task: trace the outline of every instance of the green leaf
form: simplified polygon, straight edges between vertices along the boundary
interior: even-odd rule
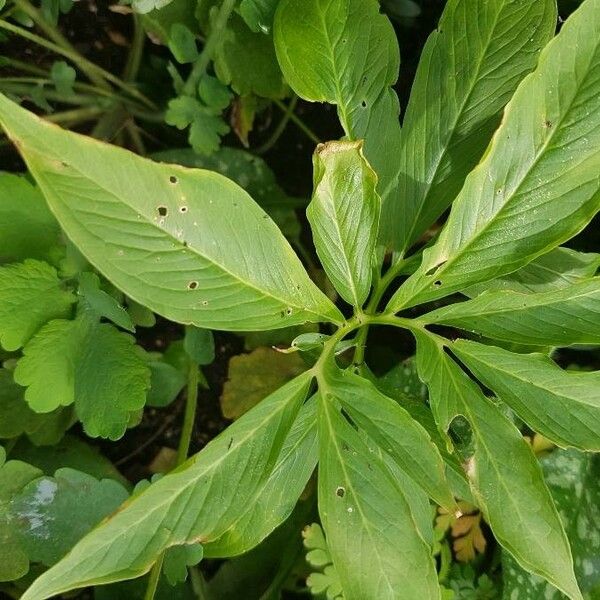
[[[198,57],[198,51],[196,45],[196,40],[192,31],[185,25],[181,23],[174,23],[170,29],[168,42],[169,48],[175,58],[180,64],[184,64],[194,62]]]
[[[420,331],[417,335],[417,355],[419,374],[429,389],[431,406],[440,429],[446,434],[453,419],[461,415],[467,419],[472,429],[475,443],[475,452],[468,460],[466,468],[475,498],[496,538],[524,568],[545,578],[564,591],[573,599],[582,600],[574,574],[569,544],[554,504],[543,479],[540,467],[530,447],[514,424],[484,396],[477,386],[444,351],[437,340]]]
[[[480,284],[476,284],[461,291],[469,297],[476,296],[485,291],[510,290],[523,293],[540,292],[550,291],[566,287],[583,280],[588,279],[595,275],[600,265],[600,254],[579,252],[563,247],[559,247],[539,257],[520,269],[510,274]]]
[[[600,64],[600,0],[585,0],[579,9],[571,15],[558,34],[541,53],[537,69],[523,80],[506,108],[503,120],[481,162],[469,175],[437,243],[424,252],[423,264],[392,298],[388,308],[393,311],[446,296],[471,284],[495,278],[514,271],[578,233],[600,209],[600,111],[596,110],[600,84],[597,74]]]
[[[0,196],[3,200],[0,204],[0,263],[7,262],[18,262],[28,258],[47,259],[54,254],[53,250],[59,242],[60,229],[57,222],[48,209],[41,192],[23,176],[5,173],[0,173]]]
[[[600,491],[599,480],[600,470],[597,456],[581,453],[574,450],[557,450],[540,460],[550,490],[564,522],[573,550],[575,570],[580,587],[589,598],[595,598],[600,588],[600,571],[598,560],[600,553]],[[529,600],[533,598],[543,598],[549,600],[559,600],[564,597],[558,590],[540,578],[523,571],[509,556],[504,555],[502,560],[503,576],[505,594],[513,600]]]
[[[15,380],[26,388],[25,399],[34,411],[44,413],[75,403],[75,410],[87,434],[92,437],[100,436],[115,440],[123,435],[129,422],[131,413],[140,410],[144,405],[150,381],[150,374],[143,351],[135,345],[132,337],[118,331],[109,324],[101,324],[84,314],[72,321],[54,320],[45,325],[26,346],[15,370]]]
[[[130,297],[171,320],[217,329],[254,330],[283,327],[309,321],[341,321],[341,314],[309,278],[298,259],[273,222],[237,185],[214,173],[190,170],[174,165],[157,164],[128,152],[60,129],[40,120],[0,95],[0,120],[18,145],[32,173],[40,182],[47,200],[67,233],[91,263],[115,285]]]
[[[187,378],[184,372],[167,362],[159,360],[155,360],[148,363],[151,373],[151,381],[146,403],[148,406],[159,407],[167,406],[173,402],[186,384]]]
[[[534,294],[508,291],[486,292],[469,301],[453,304],[425,315],[420,319],[429,324],[443,324],[462,329],[501,341],[536,346],[552,345],[557,346],[566,346],[576,344],[600,344],[600,277],[576,284],[553,291]]]
[[[400,174],[399,195],[402,201],[394,204],[399,237],[395,246],[403,250],[411,246],[448,207],[459,192],[467,175],[479,161],[500,119],[500,113],[523,77],[535,68],[540,50],[548,43],[554,34],[557,18],[555,0],[542,0],[535,2],[515,2],[511,0],[450,0],[446,5],[437,29],[430,36],[422,53],[403,123],[403,141],[400,156]]]
[[[6,369],[0,369],[0,438],[16,438],[24,433],[33,438],[40,432],[47,435],[52,428],[52,423],[57,417],[56,413],[41,415],[31,410],[24,399],[24,389],[15,383],[11,372]]]
[[[30,482],[12,499],[10,510],[12,517],[17,525],[18,534],[31,562],[38,562],[50,567],[62,558],[80,539],[128,498],[128,492],[121,484],[111,479],[99,481],[90,475],[68,468],[58,469],[53,477],[45,476]]]
[[[239,9],[241,15],[246,23],[252,31],[267,34],[271,32],[275,13],[279,0],[242,0]]]
[[[380,200],[376,192],[377,177],[367,162],[362,151],[363,141],[353,142],[331,142],[318,146],[313,156],[314,176],[314,187],[312,200],[307,209],[307,216],[311,226],[317,253],[329,278],[343,299],[356,307],[361,307],[368,295],[371,287],[372,269],[377,241],[380,211]]]
[[[187,567],[197,565],[202,559],[204,554],[202,545],[198,544],[190,544],[186,545],[169,547],[165,553],[162,569],[165,576],[170,585],[174,586],[178,583],[186,581],[188,573]]]
[[[261,488],[257,490],[255,500],[246,506],[235,521],[228,527],[218,539],[205,545],[205,557],[236,556],[247,552],[256,546],[289,517],[306,486],[317,464],[318,452],[318,445],[316,421],[316,398],[312,397],[302,406],[285,439],[275,465],[268,478],[263,481]]]
[[[153,10],[158,10],[170,4],[174,0],[133,0],[132,4],[135,11],[142,14],[149,12]]]
[[[272,37],[253,32],[239,15],[234,13],[229,20],[222,41],[217,48],[214,60],[215,72],[221,81],[231,86],[236,93],[241,96],[252,94],[267,98],[278,99],[283,97],[287,90],[280,68],[278,64]]]
[[[341,371],[336,368],[330,368],[326,373],[327,385],[331,387],[330,392],[337,398],[354,423],[394,460],[400,469],[410,477],[439,504],[453,513],[457,508],[445,478],[443,460],[425,429],[416,421],[400,405],[381,393],[371,382],[348,371]]]
[[[222,111],[229,105],[233,95],[228,88],[216,78],[209,75],[204,75],[200,81],[198,88],[198,93],[200,98],[206,105]]]
[[[6,455],[4,449],[0,447],[0,582],[15,580],[25,575],[29,569],[29,558],[20,538],[10,509],[11,503],[16,494],[31,481],[42,475],[41,471],[32,466],[20,461],[12,460],[5,462]]]
[[[459,340],[451,345],[452,351],[482,383],[491,389],[523,419],[532,428],[562,447],[571,446],[590,451],[600,451],[600,372],[565,372],[544,354],[516,354],[503,349],[465,340]]]
[[[115,324],[131,332],[135,330],[132,320],[127,312],[114,297],[110,295],[100,288],[100,279],[95,273],[85,272],[80,275],[79,283],[80,283],[78,292],[84,298],[86,303],[98,317],[103,317],[111,321]]]
[[[319,524],[314,523],[305,527],[302,533],[304,546],[307,548],[306,560],[311,566],[322,570],[322,572],[313,572],[307,577],[306,583],[314,597],[325,593],[327,600],[343,600],[342,585],[339,576],[332,563],[332,559],[322,529]]]
[[[41,600],[76,588],[134,578],[148,572],[159,555],[168,547],[191,543],[207,544],[218,539],[245,510],[254,502],[275,465],[286,435],[307,393],[312,376],[304,374],[283,387],[237,421],[179,468],[152,484],[79,542],[65,558],[35,581],[20,600]]]
[[[58,469],[67,467],[90,475],[97,479],[113,479],[126,486],[130,486],[129,482],[123,477],[109,459],[102,455],[97,449],[76,436],[67,434],[57,444],[42,446],[36,446],[23,438],[19,440],[11,451],[11,457],[27,463],[41,470],[45,475],[53,475]]]
[[[380,236],[387,242],[391,238],[394,225],[388,217],[389,205],[387,198],[397,185],[398,165],[391,157],[397,156],[400,148],[399,102],[391,86],[396,82],[399,68],[399,52],[397,39],[390,21],[379,13],[379,3],[375,0],[281,0],[275,16],[274,35],[278,60],[289,84],[300,97],[313,102],[326,102],[337,105],[338,116],[349,140],[365,139],[365,157],[379,177],[378,191],[383,201]]]
[[[238,418],[285,383],[306,370],[306,363],[297,355],[288,355],[280,353],[270,348],[260,347],[250,353],[233,356],[229,362],[227,377],[221,398],[221,408],[224,416],[229,419],[234,419]]]
[[[344,597],[348,600],[362,600],[366,598],[391,599],[438,599],[440,593],[431,550],[418,532],[418,527],[407,503],[395,480],[382,462],[372,455],[369,447],[333,404],[333,396],[328,390],[325,397],[321,396],[319,404],[319,510],[333,561],[343,587]]]
[[[55,269],[46,263],[35,260],[27,260],[22,263],[0,267],[0,342],[3,348],[10,351],[18,350],[49,320],[68,316],[75,298],[71,292],[63,289]]]
[[[230,129],[221,116],[221,110],[205,106],[196,99],[190,96],[180,96],[169,101],[168,107],[165,116],[165,121],[181,130],[190,127],[189,142],[194,150],[202,154],[210,154],[219,149],[221,136],[225,135]]]
[[[70,66],[64,61],[58,61],[54,62],[50,71],[50,76],[55,86],[57,93],[63,96],[67,97],[73,94],[73,88],[76,78],[76,72],[74,68]]]
[[[191,326],[187,326],[183,342],[184,349],[192,361],[199,365],[209,365],[215,360],[215,345],[212,331]]]

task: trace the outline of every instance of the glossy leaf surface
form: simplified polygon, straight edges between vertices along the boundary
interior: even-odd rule
[[[514,271],[578,233],[600,209],[600,111],[596,110],[600,88],[600,0],[586,0],[563,26],[560,32],[541,53],[537,69],[523,80],[506,108],[503,121],[480,164],[472,171],[453,206],[450,217],[436,244],[425,252],[421,267],[392,298],[388,308],[393,311],[445,296],[473,284],[497,277]]]
[[[61,225],[87,258],[110,280],[130,297],[172,320],[213,328],[240,330],[276,328],[308,321],[340,320],[338,311],[310,280],[298,259],[273,222],[236,184],[215,173],[155,163],[113,146],[109,146],[58,128],[41,120],[0,96],[0,121],[20,150]]]

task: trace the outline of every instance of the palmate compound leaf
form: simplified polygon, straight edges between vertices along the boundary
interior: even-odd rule
[[[68,317],[76,297],[63,287],[54,268],[43,261],[26,260],[22,263],[0,266],[0,344],[5,350],[13,351],[22,347],[48,320]]]
[[[368,444],[342,415],[336,405],[334,387],[319,394],[319,510],[333,562],[340,579],[346,600],[361,600],[373,598],[384,600],[440,599],[440,592],[431,548],[421,535],[417,521],[397,481]]]
[[[499,348],[459,339],[450,346],[452,351],[482,383],[495,392],[498,397],[509,406],[533,429],[561,447],[572,446],[583,450],[600,452],[600,372],[565,372],[544,354],[518,354]]]
[[[575,579],[569,544],[555,506],[543,479],[541,469],[530,447],[517,428],[482,392],[478,387],[445,352],[437,340],[425,332],[418,332],[417,337],[417,355],[419,374],[429,389],[431,406],[441,432],[446,433],[453,419],[462,414],[468,421],[473,431],[475,450],[467,464],[467,471],[474,496],[497,540],[512,554],[522,567],[545,578],[567,594],[573,600],[583,600]]]
[[[143,350],[134,344],[134,338],[105,323],[99,323],[96,317],[84,311],[73,321],[58,319],[51,321],[41,328],[25,347],[14,373],[15,381],[26,387],[25,398],[31,409],[40,413],[48,413],[62,406],[68,406],[74,403],[76,413],[88,435],[95,437],[101,436],[116,440],[123,435],[133,413],[143,408],[150,383],[150,373]]]
[[[377,241],[381,203],[376,191],[377,176],[363,155],[363,141],[353,142],[331,142],[319,145],[313,155],[314,185],[312,200],[307,209],[307,216],[310,223],[317,253],[326,272],[333,284],[344,300],[357,307],[362,306],[370,291],[374,257]]]
[[[400,154],[399,201],[393,204],[396,211],[391,218],[396,221],[399,234],[394,246],[403,250],[411,246],[454,200],[470,170],[477,164],[500,120],[500,113],[523,77],[535,67],[539,52],[553,37],[556,26],[556,0],[541,0],[534,2],[516,2],[512,0],[450,0],[446,5],[437,29],[430,35],[421,56],[403,123],[403,141]]]
[[[382,200],[381,238],[387,241],[393,237],[393,222],[388,216],[391,194],[397,184],[398,167],[396,161],[389,159],[398,155],[400,148],[399,104],[395,91],[390,87],[396,82],[399,68],[399,51],[396,35],[390,21],[381,12],[378,0],[281,0],[275,15],[274,36],[278,60],[288,83],[299,96],[309,101],[326,102],[337,105],[338,115],[347,138],[351,140],[364,139],[365,156],[379,177],[377,190]]]
[[[215,329],[238,330],[257,330],[283,327],[310,321],[341,321],[341,314],[322,292],[315,286],[281,233],[263,210],[237,185],[216,173],[156,163],[128,152],[61,129],[39,119],[0,95],[0,122],[19,149],[64,230],[91,263],[128,296],[171,320]]]
[[[600,0],[585,0],[566,22],[559,33],[542,52],[537,69],[523,80],[505,110],[504,118],[481,162],[469,175],[452,209],[448,222],[434,246],[425,251],[421,266],[394,295],[389,304],[389,310],[393,311],[445,296],[475,283],[485,281],[514,271],[568,239],[581,230],[600,209],[600,38]]]
[[[428,324],[442,324],[458,328],[501,341],[534,346],[596,345],[600,344],[600,278],[596,277],[576,284],[553,291],[534,294],[510,291],[485,292],[471,300],[446,306],[420,318]]]
[[[308,391],[311,380],[311,374],[305,373],[284,386],[242,417],[179,468],[155,482],[124,505],[119,511],[81,540],[65,558],[35,581],[23,596],[21,600],[41,600],[76,588],[134,578],[147,572],[162,552],[169,547],[195,543],[207,545],[220,539],[257,500],[274,468],[288,432]]]

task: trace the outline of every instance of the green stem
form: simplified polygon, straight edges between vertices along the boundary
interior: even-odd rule
[[[202,52],[198,59],[195,63],[186,81],[182,90],[182,95],[192,96],[196,96],[196,88],[200,80],[205,73],[209,65],[218,46],[222,41],[225,28],[230,17],[237,3],[237,0],[224,0],[217,15],[212,28],[207,38]]]
[[[187,458],[191,441],[195,420],[198,396],[199,376],[199,366],[191,360],[188,375],[188,379],[184,420],[177,453],[177,465],[182,464]]]
[[[56,113],[46,116],[45,119],[50,122],[61,124],[69,123],[73,124],[92,120],[103,114],[104,110],[98,107],[90,106],[91,107],[80,108]]]
[[[16,6],[31,18],[38,28],[42,30],[51,41],[64,50],[75,56],[83,58],[54,25],[48,22],[40,11],[36,8],[27,0],[14,0]],[[79,69],[95,84],[104,89],[110,89],[110,87],[104,79],[84,62],[79,61]]]
[[[143,54],[145,39],[145,35],[139,15],[134,14],[134,30],[131,45],[123,75],[123,79],[127,82],[133,82],[137,78]]]
[[[259,156],[267,152],[275,145],[285,130],[297,105],[298,100],[298,96],[294,96],[288,105],[286,111],[280,121],[270,138],[255,151]]]
[[[152,568],[150,572],[145,594],[144,596],[144,600],[153,600],[157,589],[161,574],[162,569],[162,565],[164,558],[164,552],[160,554],[160,555],[155,563]]]
[[[317,135],[307,126],[305,124],[295,113],[291,112],[289,116],[290,120],[312,141],[316,144],[322,143]],[[282,102],[274,98],[273,103],[285,113],[289,112],[288,111],[288,107]]]
[[[0,19],[0,28],[17,35],[68,59],[83,72],[88,70],[97,74],[137,99],[149,108],[156,109],[155,104],[134,87],[124,82],[114,75],[91,62],[77,53],[64,49],[53,43],[22,28]]]
[[[47,76],[47,71],[43,69],[35,66],[23,61],[9,57],[3,57],[3,62],[5,66],[11,67],[33,75],[36,75],[44,77]]]

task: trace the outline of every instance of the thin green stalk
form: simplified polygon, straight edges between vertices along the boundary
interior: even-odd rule
[[[153,566],[150,572],[147,586],[146,591],[144,596],[144,600],[153,600],[157,589],[161,574],[162,569],[162,565],[164,558],[164,552],[159,555],[157,560]]]
[[[195,63],[186,81],[182,90],[182,95],[194,96],[196,88],[200,80],[205,73],[209,65],[218,46],[222,41],[225,28],[230,17],[237,3],[237,0],[224,0],[216,17],[201,54]]]
[[[31,18],[38,28],[42,30],[47,36],[52,41],[58,46],[73,55],[81,56],[72,45],[53,24],[48,22],[40,11],[36,8],[27,0],[14,0],[16,6]],[[81,71],[95,84],[104,89],[110,89],[110,87],[104,79],[84,62],[80,62],[79,65]]]
[[[95,119],[104,112],[102,108],[91,106],[90,107],[80,108],[56,113],[46,116],[45,120],[58,124],[72,123],[71,124],[84,122]]]
[[[57,45],[18,26],[0,19],[0,28],[17,35],[68,59],[83,72],[90,70],[112,83],[130,95],[136,98],[149,108],[154,109],[157,106],[136,88],[128,84],[112,74],[78,54],[64,49]]]
[[[289,117],[292,122],[312,141],[316,144],[322,143],[317,135],[294,113],[292,112]],[[288,107],[282,102],[274,98],[273,103],[285,113],[288,111]]]
[[[137,78],[143,54],[145,39],[145,35],[139,15],[135,14],[133,15],[134,23],[134,28],[130,51],[129,52],[126,65],[124,70],[123,77],[126,82],[133,82]]]
[[[94,105],[98,106],[97,98],[83,94],[74,94],[67,96],[60,94],[52,89],[43,89],[44,97],[48,100],[56,101],[65,104],[81,106],[82,105]],[[11,93],[22,96],[32,95],[32,88],[40,84],[21,83],[9,81],[8,78],[0,80],[0,89],[5,90]]]
[[[259,156],[267,152],[275,145],[285,130],[297,105],[298,100],[298,96],[294,96],[288,105],[286,111],[277,126],[270,138],[255,151]]]
[[[34,75],[42,76],[43,77],[47,76],[47,71],[39,67],[35,66],[23,61],[9,57],[3,56],[3,66],[7,66]]]
[[[177,465],[182,464],[187,458],[191,441],[195,420],[198,396],[199,376],[199,366],[191,360],[188,376],[188,380],[186,398],[186,402],[183,425],[178,448],[177,457]]]

